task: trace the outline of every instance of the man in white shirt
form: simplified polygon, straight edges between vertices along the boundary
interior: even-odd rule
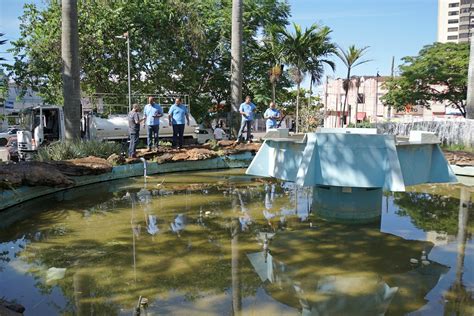
[[[223,139],[224,131],[221,127],[217,126],[214,130],[214,134],[215,140],[219,141]]]

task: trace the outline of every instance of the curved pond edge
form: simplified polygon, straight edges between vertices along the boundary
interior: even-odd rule
[[[89,176],[71,177],[75,182],[73,186],[58,188],[42,186],[33,187],[25,186],[11,190],[2,190],[0,196],[0,211],[32,199],[62,191],[84,186],[91,184],[144,175],[144,163],[136,163],[134,164],[114,166],[111,172],[105,174]],[[236,168],[247,168],[254,156],[251,152],[246,152],[240,154],[230,155],[203,160],[189,161],[184,161],[160,164],[153,162],[146,162],[147,171],[147,175],[162,174],[168,173],[189,171],[212,170]]]

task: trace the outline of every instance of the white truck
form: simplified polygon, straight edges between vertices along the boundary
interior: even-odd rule
[[[39,146],[45,142],[51,142],[65,140],[65,128],[63,107],[53,105],[32,107],[22,110],[19,115],[20,128],[17,132],[18,153],[21,159],[31,152],[37,150]],[[89,114],[82,117],[81,122],[81,129],[83,138],[88,140],[111,141],[127,141],[129,136],[127,115],[111,115],[105,118]],[[173,134],[171,125],[169,126],[168,114],[164,114],[160,119],[160,130],[159,135],[160,139],[171,140]],[[187,143],[197,143],[197,135],[195,131],[198,126],[195,119],[190,115],[190,124],[185,126],[184,136]],[[146,138],[146,128],[142,127],[140,130],[140,138]]]

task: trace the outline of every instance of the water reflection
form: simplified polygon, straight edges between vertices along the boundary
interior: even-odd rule
[[[471,313],[474,278],[472,272],[472,200],[473,192],[459,186],[448,186],[440,192],[418,187],[413,192],[385,196],[381,224],[353,226],[323,222],[311,209],[312,191],[286,183],[256,180],[238,173],[210,172],[148,178],[145,188],[141,180],[131,184],[129,180],[103,184],[89,191],[87,200],[77,193],[67,192],[46,207],[42,200],[29,204],[25,220],[16,215],[17,222],[0,232],[0,295],[26,305],[30,315],[79,314],[130,315],[140,295],[149,299],[149,314],[188,314],[219,315],[260,313],[264,315],[282,314],[327,315],[401,315],[413,312],[429,315],[444,313]],[[66,270],[63,278],[46,283],[48,272],[53,268]],[[422,251],[428,255],[423,265]]]

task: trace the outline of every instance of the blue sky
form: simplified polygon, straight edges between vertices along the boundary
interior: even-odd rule
[[[289,0],[292,10],[291,21],[307,27],[315,22],[329,26],[333,30],[332,39],[342,47],[354,44],[358,46],[370,46],[367,56],[372,62],[360,66],[354,70],[354,74],[365,75],[374,75],[379,71],[381,75],[389,75],[392,56],[396,57],[396,65],[400,65],[400,58],[409,55],[415,55],[424,45],[432,43],[436,40],[437,16],[437,0]],[[23,4],[27,2],[43,3],[43,0],[0,0],[0,32],[6,33],[6,39],[11,40],[18,38],[19,34],[19,23],[18,18],[22,13]],[[344,76],[345,71],[343,65],[337,63],[336,73],[328,72],[329,75]],[[0,50],[0,56],[9,59],[9,56],[4,53],[6,49],[5,44]]]

